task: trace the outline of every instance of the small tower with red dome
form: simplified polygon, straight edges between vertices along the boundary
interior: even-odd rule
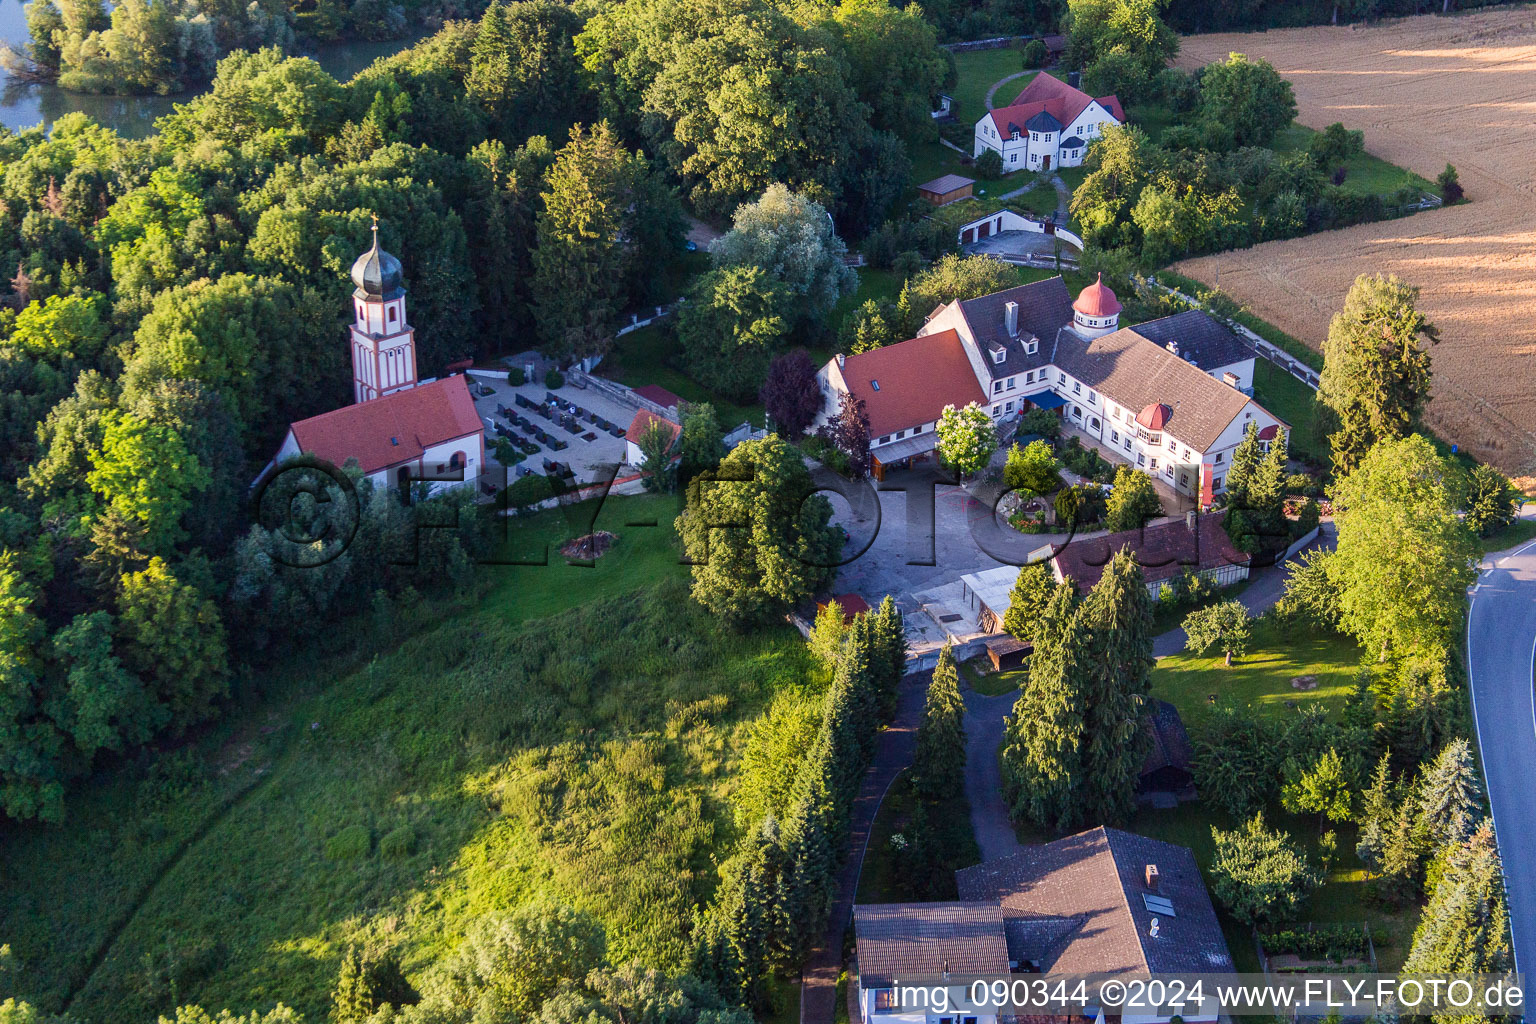
[[[373,243],[371,249],[357,258],[351,270],[351,277],[356,287],[353,296],[355,318],[349,330],[354,374],[354,401],[362,403],[417,386],[417,371],[413,329],[406,319],[405,294],[401,264],[395,257],[380,248],[378,240],[378,221],[376,215],[373,219]]]
[[[1073,305],[1073,328],[1076,333],[1089,340],[1114,332],[1118,328],[1118,317],[1122,308],[1114,292],[1102,282],[1102,272],[1096,281],[1082,291]]]

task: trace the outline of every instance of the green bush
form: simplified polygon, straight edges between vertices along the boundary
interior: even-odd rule
[[[325,845],[325,855],[327,859],[335,861],[350,861],[366,856],[371,849],[372,837],[368,827],[360,824],[355,824],[346,827],[328,839]]]
[[[1032,408],[1021,416],[1017,433],[1019,437],[1034,435],[1053,441],[1061,435],[1061,420],[1053,411],[1036,408]]]
[[[1293,954],[1305,959],[1325,959],[1339,961],[1349,958],[1365,959],[1368,955],[1368,947],[1363,927],[1347,924],[1318,925],[1310,930],[1290,929],[1260,936],[1260,941],[1265,953],[1270,955]]]
[[[995,180],[1001,177],[1003,173],[1003,167],[1001,157],[996,151],[987,148],[981,155],[976,158],[975,167],[978,176],[985,180]]]
[[[381,838],[379,844],[380,855],[387,859],[402,859],[409,856],[415,852],[416,838],[414,830],[410,825],[402,825],[390,831]]]
[[[552,368],[545,374],[545,386],[550,390],[556,390],[563,386],[565,382],[565,377],[556,369]]]
[[[1037,39],[1032,39],[1022,48],[1022,65],[1025,70],[1031,70],[1043,67],[1049,58],[1049,51],[1043,40]]]
[[[526,375],[524,369],[520,367],[509,368],[507,381],[510,386],[520,386],[526,383]]]
[[[1321,484],[1315,476],[1307,473],[1295,473],[1287,476],[1284,483],[1286,493],[1290,495],[1298,495],[1306,497],[1316,497],[1321,495],[1322,491]]]

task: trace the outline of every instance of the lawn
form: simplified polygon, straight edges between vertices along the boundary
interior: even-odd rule
[[[617,547],[591,570],[554,565],[483,569],[482,600],[424,602],[379,632],[369,616],[335,630],[333,649],[245,687],[267,695],[156,766],[111,769],[71,800],[63,828],[6,826],[0,864],[8,881],[0,908],[0,930],[26,968],[18,995],[56,1011],[72,993],[74,1015],[93,1022],[144,1021],[183,1002],[248,1010],[283,1000],[313,1020],[323,1019],[340,952],[352,941],[380,937],[399,948],[413,977],[457,943],[469,921],[539,896],[570,901],[604,921],[615,961],[633,958],[674,971],[687,965],[689,921],[715,885],[715,867],[737,838],[730,804],[749,730],[776,696],[812,700],[821,683],[797,634],[785,625],[741,637],[725,632],[688,598],[670,527],[671,498],[612,498],[596,524],[620,535]],[[507,548],[518,555],[589,528],[554,511],[518,523]],[[362,841],[352,850],[334,840],[344,833]]]
[[[910,819],[918,799],[910,784],[910,772],[903,772],[892,785],[881,805],[871,833],[856,896],[856,903],[917,902],[928,900],[952,900],[957,897],[953,871],[979,863],[980,854],[971,829],[968,802],[963,798],[943,800],[929,806],[930,819],[946,854],[939,873],[932,881],[933,887],[924,893],[903,885],[897,874],[896,852],[891,840]]]
[[[983,696],[997,696],[1010,693],[1022,687],[1028,681],[1028,669],[1023,666],[998,672],[980,672],[977,666],[985,666],[989,664],[980,658],[969,662],[961,663],[958,667],[962,678],[969,688]]]
[[[1352,689],[1360,656],[1359,647],[1351,640],[1332,634],[1284,636],[1269,621],[1256,621],[1250,652],[1227,669],[1220,654],[1198,656],[1186,652],[1159,659],[1151,677],[1152,696],[1174,703],[1192,734],[1212,712],[1211,695],[1215,695],[1218,705],[1248,707],[1261,717],[1280,718],[1305,705],[1318,703],[1331,712],[1337,712]],[[1317,687],[1305,691],[1294,688],[1290,680],[1303,676],[1315,676]]]
[[[1397,166],[1367,152],[1361,152],[1344,163],[1347,175],[1341,186],[1344,190],[1361,195],[1378,195],[1390,199],[1402,188],[1408,187],[1431,192],[1435,190],[1433,183],[1413,172]],[[1272,147],[1277,154],[1306,151],[1317,131],[1294,122],[1277,134]]]
[[[1323,409],[1315,399],[1316,392],[1291,374],[1263,357],[1256,357],[1254,371],[1254,400],[1289,425],[1288,448],[1291,457],[1326,467],[1329,463],[1330,454]]]
[[[985,103],[986,93],[995,83],[1009,75],[1024,71],[1021,50],[1011,48],[969,51],[955,54],[958,83],[950,93],[955,101],[954,113],[960,122],[974,124],[988,108]],[[994,102],[1006,106],[1028,82],[1028,78],[1019,78],[1000,90]]]

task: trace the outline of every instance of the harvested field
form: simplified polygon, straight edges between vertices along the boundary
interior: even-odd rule
[[[1239,52],[1271,61],[1294,85],[1302,123],[1317,129],[1335,121],[1364,131],[1369,152],[1433,179],[1447,162],[1454,163],[1471,204],[1185,261],[1174,269],[1203,281],[1215,282],[1258,315],[1318,348],[1352,280],[1362,272],[1391,272],[1422,288],[1421,305],[1441,329],[1442,341],[1434,350],[1435,391],[1427,420],[1436,433],[1513,474],[1536,473],[1536,184],[1536,8],[1491,9],[1449,17],[1425,16],[1364,27],[1318,27],[1247,34],[1219,34],[1184,38],[1180,64],[1191,68]]]

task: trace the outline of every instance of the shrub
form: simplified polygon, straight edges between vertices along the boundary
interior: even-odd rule
[[[524,369],[520,367],[513,367],[508,370],[508,384],[513,387],[520,386],[526,383],[526,375]]]
[[[1332,184],[1336,186],[1342,186],[1348,175],[1348,170],[1345,166],[1340,166],[1333,171],[1331,178]]]
[[[1442,202],[1447,206],[1461,201],[1464,197],[1464,190],[1460,184],[1458,172],[1454,166],[1448,163],[1443,171],[1437,176],[1436,183],[1441,193]]]
[[[1021,416],[1017,432],[1020,437],[1034,435],[1053,441],[1061,435],[1061,420],[1056,414],[1048,410],[1032,408]]]
[[[1293,954],[1305,959],[1325,959],[1340,961],[1349,958],[1364,958],[1368,953],[1364,929],[1358,926],[1345,924],[1317,925],[1309,930],[1286,930],[1259,936],[1265,954]]]
[[[1321,516],[1321,509],[1315,498],[1308,497],[1298,510],[1297,517],[1291,524],[1291,533],[1294,538],[1302,537],[1318,526]]]
[[[1287,476],[1284,485],[1287,494],[1311,497],[1318,497],[1321,493],[1321,485],[1317,478],[1308,473],[1295,473]]]
[[[1036,495],[1044,494],[1061,487],[1061,482],[1057,474],[1058,465],[1048,443],[1043,440],[1035,440],[1025,447],[1014,444],[1009,451],[1003,473],[1004,484],[1010,489],[1024,490]]]
[[[390,831],[381,838],[379,844],[380,855],[387,859],[402,859],[409,856],[415,852],[416,837],[413,828],[409,825],[403,825]]]
[[[1025,70],[1031,70],[1043,67],[1049,58],[1049,51],[1043,40],[1037,39],[1032,39],[1022,48],[1022,65]]]
[[[556,368],[552,368],[545,374],[545,386],[550,390],[557,390],[565,384],[565,378]]]
[[[987,148],[976,160],[975,165],[978,176],[986,180],[994,180],[1002,177],[1003,169],[1001,157],[996,151]]]
[[[335,861],[351,861],[367,855],[372,845],[372,837],[368,826],[355,824],[346,827],[328,839],[325,845],[325,855],[327,859]]]

